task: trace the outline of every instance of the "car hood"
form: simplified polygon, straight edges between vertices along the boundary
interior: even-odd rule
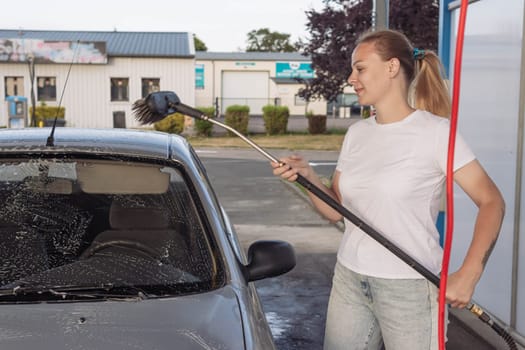
[[[0,304],[0,350],[26,349],[83,349],[146,349],[150,350],[159,349],[244,349],[243,331],[238,301],[233,291],[229,286],[210,293],[173,298],[153,299],[138,301],[113,301],[70,303],[12,304]]]

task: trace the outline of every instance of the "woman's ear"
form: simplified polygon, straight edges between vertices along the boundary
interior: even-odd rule
[[[396,77],[400,70],[400,63],[399,59],[394,57],[395,58],[391,58],[388,62],[388,71],[391,78]]]

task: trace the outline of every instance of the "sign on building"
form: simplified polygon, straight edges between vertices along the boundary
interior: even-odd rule
[[[195,64],[195,88],[198,89],[204,89],[205,86],[204,81],[204,64]]]
[[[37,39],[0,39],[0,62],[28,62],[31,57],[35,63],[68,63],[91,64],[107,64],[106,42],[56,41],[48,41]]]
[[[311,62],[276,62],[276,78],[294,78],[309,79],[314,77],[314,72],[311,67]]]

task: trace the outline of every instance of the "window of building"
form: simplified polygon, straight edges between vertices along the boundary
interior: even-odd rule
[[[160,91],[160,79],[156,78],[143,78],[142,81],[142,97],[144,98],[151,93],[155,92]]]
[[[4,81],[5,91],[5,97],[12,96],[23,96],[24,92],[23,77],[5,77]]]
[[[160,79],[158,78],[142,78],[142,96],[143,98],[154,92],[160,91]]]
[[[56,77],[37,77],[37,97],[39,101],[56,101]]]
[[[295,96],[295,100],[294,102],[295,106],[306,106],[306,100],[302,97],[297,94]]]
[[[110,79],[111,85],[111,101],[129,101],[129,90],[129,79],[127,78],[112,78]]]
[[[113,114],[113,127],[116,128],[126,128],[125,111],[114,111]]]

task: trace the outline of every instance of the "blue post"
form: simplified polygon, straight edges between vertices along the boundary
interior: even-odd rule
[[[451,12],[449,9],[449,5],[453,0],[440,0],[439,24],[438,49],[438,54],[444,66],[446,77],[444,78],[448,79],[450,72],[450,53],[451,31]],[[440,237],[440,245],[443,247],[445,235],[445,218],[446,214],[443,207],[439,212],[436,224]]]
[[[443,63],[445,69],[445,73],[448,79],[449,74],[450,56],[450,50],[451,28],[451,12],[449,9],[449,5],[453,0],[440,0],[439,24],[438,49],[438,54],[440,58]]]

